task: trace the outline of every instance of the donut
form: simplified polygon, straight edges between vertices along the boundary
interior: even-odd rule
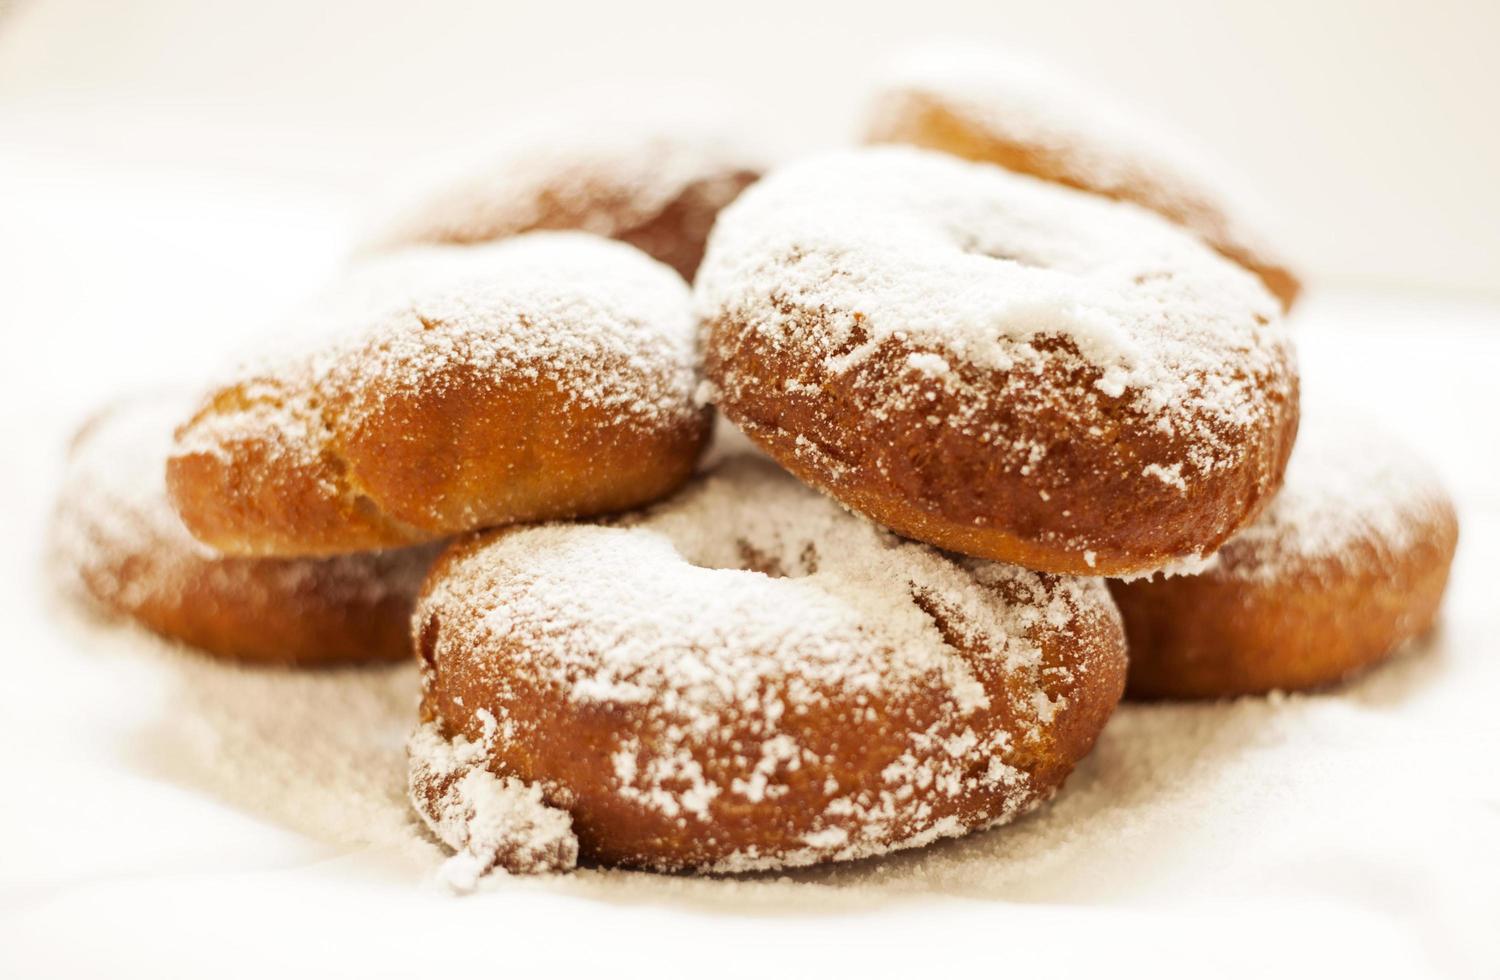
[[[476,244],[535,230],[578,230],[632,244],[691,280],[701,260],[705,241],[719,211],[759,176],[759,167],[724,141],[711,135],[647,130],[583,141],[574,136],[511,150],[468,175],[436,189],[394,219],[367,246],[368,251],[415,244]]]
[[[1328,686],[1383,659],[1433,627],[1457,544],[1458,526],[1453,505],[1424,460],[1366,421],[1350,416],[1314,413],[1299,441],[1280,494],[1258,521],[1234,537],[1200,573],[1110,583],[1125,623],[1130,649],[1129,693],[1138,698],[1217,698]]]
[[[1120,575],[1209,554],[1260,511],[1279,485],[1298,418],[1298,378],[1292,346],[1276,303],[1255,278],[1164,221],[1140,209],[995,168],[912,148],[883,147],[833,153],[773,172],[722,213],[695,288],[705,334],[706,397],[759,446],[805,481],[903,535],[962,553],[1056,573]]]
[[[128,618],[161,635],[222,658],[272,665],[319,666],[358,662],[403,660],[412,656],[409,622],[415,597],[437,550],[435,546],[316,559],[250,559],[225,557],[193,539],[169,505],[162,476],[174,426],[193,403],[190,397],[168,392],[120,402],[95,415],[73,440],[52,526],[52,558],[66,592],[106,614]]]
[[[662,871],[739,872],[862,858],[1003,823],[1053,795],[1091,746],[1121,694],[1125,665],[1119,620],[1100,579],[1058,577],[946,554],[889,534],[798,483],[769,462],[745,456],[728,461],[652,511],[607,524],[545,525],[481,533],[454,545],[438,559],[412,621],[425,672],[421,724],[411,744],[411,793],[417,811],[472,869],[500,865],[515,872],[557,869],[576,862]]]
[[[1219,253],[1255,273],[1288,310],[1302,289],[1298,278],[1250,220],[1245,191],[1225,185],[1225,179],[1198,149],[1098,91],[1091,91],[1045,65],[1000,51],[943,47],[915,52],[892,69],[874,97],[865,137],[870,142],[915,145],[987,163],[1145,207],[1196,234]]]
[[[698,361],[689,293],[677,274],[629,246],[581,233],[536,232],[482,247],[419,247],[363,263],[291,327],[309,339],[240,369],[214,389],[179,429],[166,474],[173,504],[194,536],[226,553],[256,556],[314,556],[416,544],[481,527],[626,509],[665,495],[687,479],[710,428],[710,413],[694,401]]]

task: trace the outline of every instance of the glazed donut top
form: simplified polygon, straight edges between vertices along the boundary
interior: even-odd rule
[[[1080,432],[1095,424],[1099,400],[1122,401],[1185,448],[1180,459],[1147,464],[1142,473],[1187,493],[1196,475],[1235,465],[1243,450],[1242,433],[1266,423],[1268,385],[1287,389],[1293,374],[1291,347],[1276,302],[1255,277],[1155,216],[1138,208],[987,166],[915,149],[884,147],[827,154],[775,172],[751,188],[720,217],[696,288],[700,313],[707,321],[730,320],[823,364],[830,373],[846,373],[893,341],[907,348],[912,375],[960,386],[959,367],[1038,372],[1049,364],[1083,368],[1089,380],[1061,410],[1078,416]],[[911,389],[897,385],[887,394],[890,410],[910,410]],[[972,386],[970,406],[1004,395]],[[1024,460],[1037,446],[995,446]]]
[[[884,104],[916,96],[943,107],[998,141],[1034,149],[1063,170],[1056,177],[1078,187],[1136,202],[1188,228],[1217,247],[1230,247],[1255,267],[1276,267],[1282,262],[1250,215],[1266,214],[1266,206],[1234,177],[1232,169],[1166,128],[1098,90],[1089,90],[1045,63],[1011,52],[970,45],[935,45],[917,49],[893,64],[880,89],[872,135],[882,140],[880,117]]]
[[[212,575],[211,583],[226,592],[251,596],[273,594],[287,601],[312,587],[330,602],[372,607],[386,599],[403,599],[415,595],[434,556],[431,548],[360,554],[317,560],[262,560],[228,558],[192,537],[168,502],[163,467],[171,445],[174,426],[191,410],[195,398],[185,393],[162,393],[121,402],[95,415],[76,436],[70,450],[59,500],[52,542],[54,564],[68,592],[125,610],[137,610],[148,602],[174,599],[186,576]]]
[[[597,133],[581,140],[575,131],[509,150],[481,169],[415,203],[372,239],[369,250],[412,244],[474,244],[538,229],[576,230],[632,242],[690,279],[715,214],[760,173],[760,167],[726,138],[716,133],[673,127]],[[651,231],[653,223],[684,202],[686,194],[695,196],[691,207],[657,234]]]
[[[1332,411],[1311,412],[1303,425],[1280,492],[1260,518],[1231,539],[1209,561],[1204,572],[1245,580],[1278,580],[1295,571],[1331,562],[1349,571],[1388,566],[1391,556],[1405,553],[1435,527],[1453,522],[1452,503],[1429,465],[1420,455],[1366,420]]]
[[[667,815],[706,815],[709,802],[723,789],[704,781],[684,743],[723,729],[727,719],[788,759],[803,751],[782,721],[830,700],[853,704],[868,698],[899,704],[935,687],[948,693],[942,729],[963,732],[965,717],[983,708],[1007,717],[1016,748],[1043,738],[1042,729],[1065,704],[1044,694],[1039,636],[1101,627],[1103,581],[1051,576],[996,563],[957,558],[882,531],[757,458],[733,458],[663,505],[611,525],[552,524],[496,533],[484,547],[449,552],[430,576],[415,622],[440,609],[445,645],[481,653],[521,634],[527,659],[516,663],[514,641],[504,665],[480,662],[465,667],[499,679],[518,670],[539,672],[567,697],[584,706],[628,705],[653,714],[663,743],[653,754],[683,763],[636,771],[630,755],[616,761],[622,796]],[[886,773],[885,802],[852,798],[832,804],[879,822],[904,792],[942,778],[933,760],[912,759]],[[1009,705],[996,705],[944,630],[957,632],[1005,675]],[[751,804],[761,799],[766,781],[750,780],[732,790]],[[509,731],[499,719],[500,738],[545,738],[545,734]],[[1097,665],[1085,660],[1072,669],[1088,671]]]

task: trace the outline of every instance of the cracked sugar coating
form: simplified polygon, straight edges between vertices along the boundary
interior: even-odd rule
[[[919,150],[890,147],[828,154],[770,174],[722,214],[697,284],[711,400],[754,441],[804,480],[907,536],[963,553],[1073,574],[1127,574],[1210,553],[1261,509],[1277,488],[1296,429],[1298,386],[1292,346],[1274,300],[1253,277],[1153,214],[1002,170]]]
[[[309,666],[409,658],[409,616],[422,578],[437,552],[433,547],[355,554],[326,559],[249,559],[225,557],[192,538],[168,503],[163,473],[174,426],[193,407],[191,397],[162,393],[116,404],[95,416],[77,436],[71,449],[52,529],[53,558],[68,590],[114,614],[127,616],[158,633],[222,657],[262,663]]]
[[[1130,693],[1139,697],[1223,697],[1326,686],[1381,660],[1431,628],[1437,616],[1457,542],[1458,526],[1453,504],[1425,461],[1365,419],[1314,413],[1299,439],[1281,491],[1261,518],[1229,541],[1199,574],[1110,583],[1126,623],[1131,648]]]
[[[413,623],[426,667],[422,730],[413,743],[414,801],[431,821],[449,820],[454,804],[425,774],[448,770],[445,753],[481,745],[492,776],[537,784],[547,804],[568,813],[582,862],[661,870],[746,871],[866,857],[1001,823],[1049,798],[1092,744],[1120,695],[1126,663],[1118,618],[1100,580],[1057,577],[955,556],[892,536],[801,485],[766,461],[743,457],[728,461],[663,505],[608,525],[551,525],[485,533],[452,546],[430,576]],[[465,861],[505,863],[515,838],[494,834],[507,843]]]
[[[1000,50],[977,47],[934,46],[913,52],[896,65],[875,98],[867,133],[869,142],[907,144],[938,150],[1143,206],[1190,230],[1221,254],[1257,274],[1288,310],[1301,290],[1300,281],[1250,220],[1255,208],[1243,190],[1229,186],[1221,167],[1207,160],[1201,150],[1115,102],[1107,93],[1089,90],[1041,63]]]
[[[437,190],[392,222],[371,247],[377,249],[420,243],[476,244],[535,230],[578,230],[620,240],[639,248],[691,280],[701,260],[705,242],[718,212],[759,176],[760,168],[721,137],[684,128],[669,132],[651,129],[582,139],[575,135],[510,151],[470,176]]]
[[[629,246],[581,233],[537,232],[482,247],[419,247],[364,262],[291,326],[303,338],[262,363],[247,365],[210,394],[179,430],[167,474],[172,501],[195,536],[225,551],[253,555],[316,555],[417,543],[480,527],[625,509],[665,495],[688,478],[709,430],[709,413],[694,402],[698,363],[688,291],[677,274]]]

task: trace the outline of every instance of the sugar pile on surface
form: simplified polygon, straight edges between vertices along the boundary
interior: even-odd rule
[[[1123,705],[1095,748],[1051,805],[1007,827],[887,858],[776,874],[700,879],[594,869],[530,880],[494,875],[482,887],[555,889],[605,900],[663,901],[755,911],[863,906],[904,896],[953,895],[1013,901],[1076,902],[1157,901],[1294,884],[1314,842],[1341,839],[1352,850],[1376,841],[1393,862],[1417,868],[1448,839],[1474,833],[1461,808],[1424,814],[1431,829],[1417,834],[1411,807],[1370,808],[1369,785],[1391,785],[1390,773],[1420,771],[1442,739],[1391,713],[1392,704],[1421,695],[1444,667],[1440,655],[1407,656],[1333,695],[1275,697],[1215,705]],[[407,800],[405,743],[414,725],[418,680],[414,667],[291,672],[245,669],[199,658],[132,629],[89,629],[90,644],[136,660],[170,690],[161,715],[138,739],[131,757],[150,772],[343,851],[390,862],[417,883],[435,878],[449,856],[415,817]]]

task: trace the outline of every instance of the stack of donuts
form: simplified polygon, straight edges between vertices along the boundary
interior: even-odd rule
[[[75,440],[55,522],[56,551],[74,588],[97,606],[218,657],[301,667],[416,658],[423,686],[408,758],[412,805],[454,857],[457,879],[598,865],[667,871],[738,872],[869,857],[1004,823],[1049,800],[1093,745],[1120,698],[1219,698],[1326,686],[1384,658],[1433,626],[1456,543],[1455,511],[1425,464],[1361,421],[1314,409],[1299,441],[1299,375],[1286,317],[1300,290],[1295,276],[1195,157],[1100,97],[1002,54],[925,52],[894,71],[873,102],[867,145],[763,169],[717,139],[684,129],[519,150],[421,202],[369,239],[337,283],[282,325],[282,339],[198,390],[119,402],[90,421]],[[705,455],[717,419],[740,442]]]

